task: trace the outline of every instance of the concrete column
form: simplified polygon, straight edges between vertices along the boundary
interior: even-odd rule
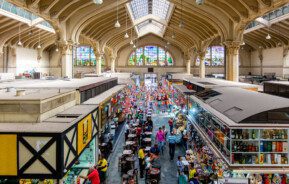
[[[199,56],[200,61],[199,70],[199,77],[201,78],[205,78],[205,60],[204,62],[205,57],[205,53],[200,53]]]
[[[101,67],[102,60],[103,55],[102,54],[98,54],[97,56],[96,54],[96,73],[97,75],[101,75],[102,74],[101,70],[103,69],[101,68],[102,66]]]
[[[191,73],[191,61],[192,60],[188,59],[186,65],[187,74],[190,75]]]
[[[115,59],[116,61],[115,57],[112,57],[110,58],[111,62],[111,73],[115,73]]]
[[[226,80],[234,81],[238,82],[239,80],[239,54],[240,42],[234,41],[227,41],[229,42],[225,42],[226,48],[226,52],[227,56],[226,57],[227,61],[226,59]]]
[[[72,52],[72,48],[73,48],[72,44],[64,43],[60,44],[59,45],[61,52],[61,75],[62,77],[66,77],[73,78],[73,67]]]

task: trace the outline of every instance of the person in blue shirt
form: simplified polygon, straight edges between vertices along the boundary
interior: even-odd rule
[[[176,141],[176,137],[172,131],[168,137],[167,136],[167,141],[169,144],[169,150],[170,160],[172,161],[174,159],[175,149]]]
[[[158,144],[154,144],[154,145],[152,148],[151,146],[150,153],[155,154],[161,153],[160,152],[160,148],[159,150]]]

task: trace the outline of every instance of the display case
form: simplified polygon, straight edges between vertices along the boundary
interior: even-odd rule
[[[235,109],[229,108],[224,104],[220,103],[225,102],[220,95],[222,95],[221,91],[214,91],[219,93],[219,97],[200,98],[196,96],[191,96],[189,100],[189,106],[188,117],[192,122],[198,131],[205,135],[213,149],[232,167],[243,169],[247,167],[253,168],[263,168],[267,169],[274,168],[286,168],[289,166],[288,162],[289,150],[288,132],[289,126],[285,123],[279,123],[272,124],[268,122],[249,123],[246,121],[254,119],[251,118],[242,117],[242,112],[246,110],[245,107],[237,109],[237,105],[234,103],[242,103],[239,101],[231,104]],[[263,111],[267,106],[259,106],[257,101],[255,108],[261,107]],[[262,114],[258,110],[250,108],[250,110],[256,111],[258,115]],[[252,117],[256,116],[256,114],[247,112]],[[241,119],[241,116],[244,120],[238,122],[234,119]],[[276,101],[285,99],[275,99]],[[284,105],[277,102],[280,106]],[[224,108],[224,112],[220,111]],[[270,115],[270,111],[266,111]],[[285,112],[284,108],[281,109]]]

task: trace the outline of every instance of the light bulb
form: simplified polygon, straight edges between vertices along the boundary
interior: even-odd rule
[[[271,37],[269,33],[266,37],[267,40],[271,39]]]
[[[103,3],[103,0],[93,0],[93,3],[97,4],[98,5],[99,5]]]
[[[133,41],[131,39],[130,44],[131,45],[133,45]]]
[[[118,20],[117,20],[114,26],[116,27],[114,28],[119,28],[121,26]]]
[[[41,49],[41,45],[40,44],[36,47],[39,49]]]
[[[170,45],[170,42],[167,42],[167,45]]]
[[[180,21],[179,26],[181,28],[185,27],[184,26],[183,21]]]
[[[124,36],[124,38],[129,38],[129,36],[127,32],[126,32]]]
[[[136,45],[134,43],[133,48],[136,48]]]
[[[22,46],[22,42],[19,40],[17,44],[18,46]]]
[[[244,40],[241,44],[241,45],[245,45],[245,44]]]
[[[55,51],[58,52],[59,50],[57,47]]]
[[[171,37],[174,39],[175,39],[175,35],[174,33]]]

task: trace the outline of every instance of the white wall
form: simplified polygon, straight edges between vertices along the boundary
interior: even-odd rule
[[[27,71],[29,72],[30,71],[34,70],[43,74],[41,75],[48,75],[49,73],[49,53],[47,52],[43,52],[42,57],[40,60],[37,60],[38,55],[38,51],[33,49],[29,49],[20,47],[16,47],[15,50],[15,55],[14,54],[14,50],[12,53],[12,61],[10,67],[9,65],[9,70],[17,75],[21,74]],[[15,63],[13,61],[15,56]]]
[[[287,54],[287,56],[283,58],[283,51],[284,51],[283,47],[278,47],[276,48],[265,49],[262,51],[263,57],[263,75],[266,73],[276,73],[276,76],[283,77],[281,76],[288,75],[289,70],[289,66],[285,63],[289,63],[289,58]],[[251,54],[251,65],[252,63],[251,71],[253,75],[261,75],[261,64],[258,51],[252,51]]]

